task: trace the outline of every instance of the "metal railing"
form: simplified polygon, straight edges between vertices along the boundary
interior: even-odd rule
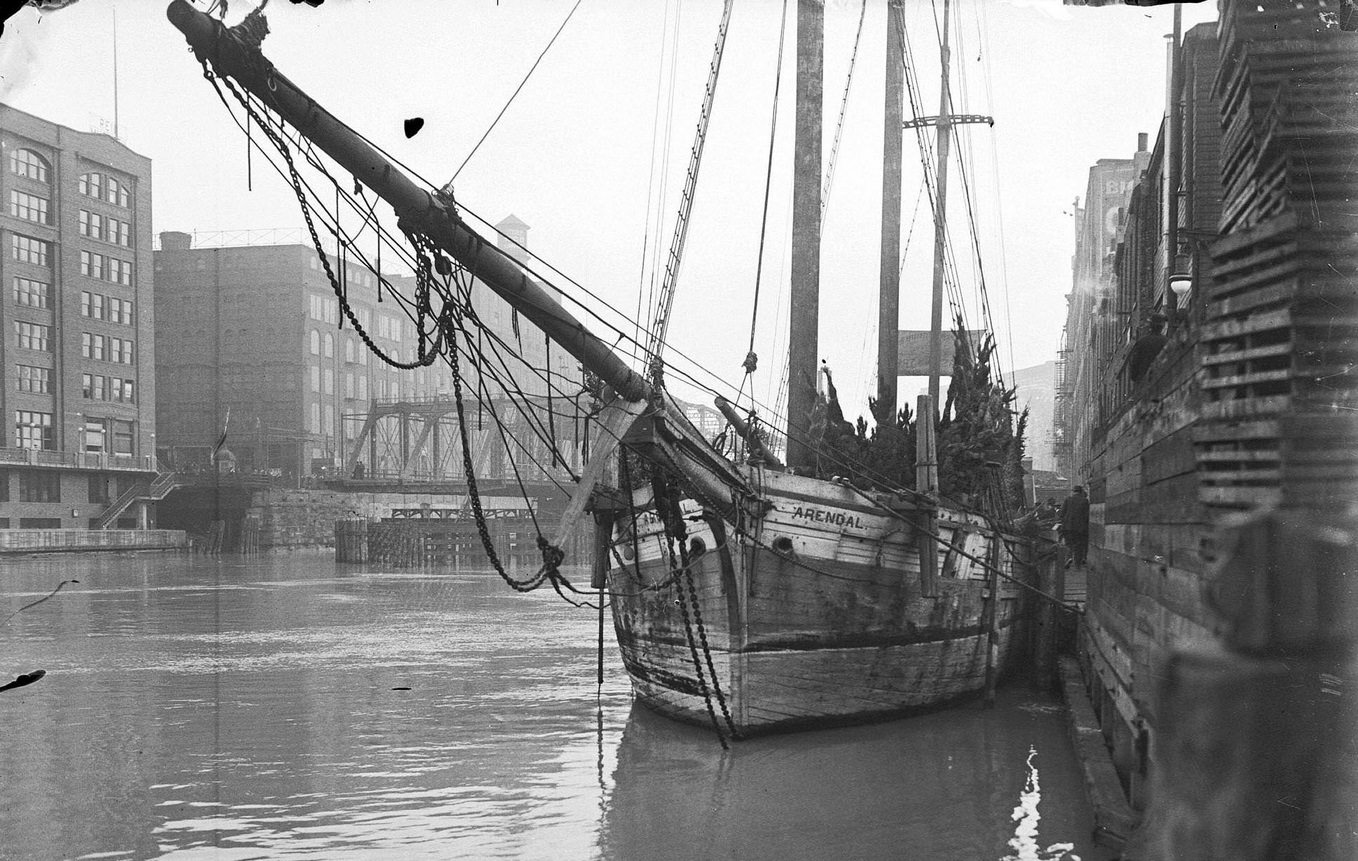
[[[135,501],[158,501],[163,499],[180,483],[179,478],[174,472],[159,474],[151,483],[140,479],[129,487],[96,518],[94,528],[102,530],[108,528]]]

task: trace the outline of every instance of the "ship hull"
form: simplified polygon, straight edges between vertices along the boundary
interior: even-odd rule
[[[849,488],[812,479],[769,473],[757,477],[771,508],[760,522],[740,535],[730,524],[685,504],[687,567],[653,515],[620,522],[615,532],[609,580],[618,643],[639,702],[674,719],[708,724],[714,715],[723,731],[748,735],[885,719],[942,707],[982,692],[989,668],[997,674],[1013,649],[1022,613],[1017,586],[1003,579],[992,608],[987,568],[979,561],[994,557],[1006,575],[1018,577],[1021,568],[1007,549],[1015,544],[998,537],[978,516],[939,511],[938,581],[933,596],[924,595],[919,570],[919,530],[910,513],[890,514]]]

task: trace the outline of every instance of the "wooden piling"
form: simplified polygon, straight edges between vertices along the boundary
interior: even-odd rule
[[[369,561],[369,544],[368,523],[366,519],[350,518],[336,521],[335,532],[336,562],[365,563]]]

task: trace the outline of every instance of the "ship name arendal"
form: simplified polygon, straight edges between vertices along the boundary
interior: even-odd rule
[[[834,511],[808,506],[796,506],[791,514],[793,518],[809,522],[824,523],[836,526],[842,526],[860,529],[866,529],[867,525],[860,516],[842,511]]]

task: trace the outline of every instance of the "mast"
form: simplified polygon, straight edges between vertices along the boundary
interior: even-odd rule
[[[820,250],[820,209],[823,90],[823,0],[798,0],[796,113],[789,347],[787,464],[790,469],[807,469],[814,465],[814,453],[807,439],[807,429],[815,403],[818,368],[818,285]]]
[[[903,109],[902,97],[904,74],[902,37],[903,30],[902,0],[888,0],[885,70],[885,112],[883,150],[878,342],[878,414],[895,421],[898,392],[900,235],[902,167]]]
[[[951,141],[950,93],[949,0],[944,0],[941,46],[941,82],[940,109],[937,120],[938,136],[938,157],[935,217],[935,236],[929,343],[929,380],[928,389],[932,411],[937,412],[940,393],[942,324],[942,310],[946,232],[946,211],[947,175]],[[936,417],[932,414],[927,420],[934,422]]]

